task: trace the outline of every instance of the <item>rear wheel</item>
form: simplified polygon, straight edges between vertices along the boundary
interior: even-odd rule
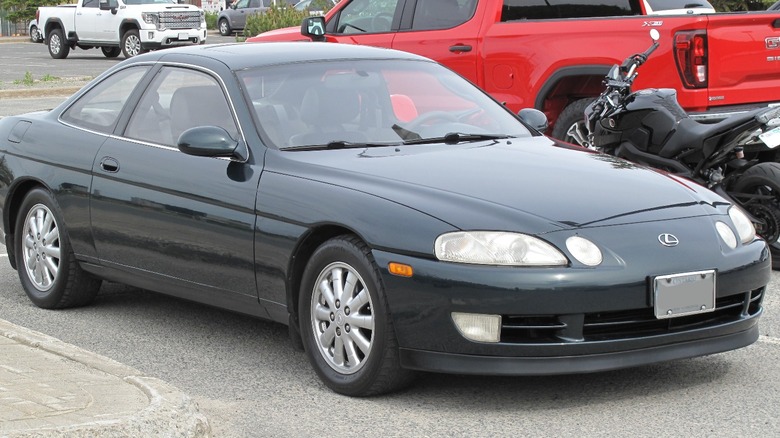
[[[730,195],[757,220],[755,224],[757,233],[773,245],[772,249],[773,255],[773,269],[780,269],[780,252],[774,247],[778,247],[777,242],[780,237],[780,164],[771,162],[763,162],[750,168],[737,178]]]
[[[584,112],[588,105],[593,102],[594,98],[585,98],[573,102],[566,107],[560,114],[557,119],[552,132],[552,137],[561,140],[574,144],[582,146],[587,146],[587,128],[584,121]]]
[[[41,42],[40,33],[40,32],[37,26],[33,25],[30,29],[30,33],[29,31],[31,41],[37,43],[37,42]]]
[[[121,48],[117,47],[102,47],[101,50],[104,56],[108,58],[116,58],[121,52]]]
[[[396,390],[411,381],[413,373],[400,367],[398,347],[391,319],[387,307],[378,269],[367,246],[355,236],[342,236],[327,241],[314,252],[304,272],[299,303],[301,331],[306,352],[316,372],[326,385],[338,393],[353,396],[368,396]]]
[[[18,274],[25,292],[33,303],[39,307],[53,309],[79,306],[89,304],[95,297],[101,285],[101,280],[95,278],[82,270],[75,258],[59,209],[50,193],[42,189],[33,189],[24,199],[18,214],[15,229],[15,245],[18,256]]]
[[[64,37],[63,33],[61,29],[54,29],[49,33],[48,40],[48,49],[51,57],[55,59],[62,59],[66,58],[70,50],[70,47]]]

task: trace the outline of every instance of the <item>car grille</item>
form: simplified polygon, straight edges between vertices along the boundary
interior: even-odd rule
[[[715,310],[711,312],[668,319],[656,319],[652,308],[586,314],[534,316],[512,315],[502,315],[501,343],[552,343],[614,340],[668,334],[696,329],[712,327],[736,321],[760,312],[764,288],[749,292],[717,299]]]
[[[169,29],[184,29],[199,28],[201,21],[201,13],[198,11],[171,11],[167,12],[160,12],[159,17],[161,25]]]

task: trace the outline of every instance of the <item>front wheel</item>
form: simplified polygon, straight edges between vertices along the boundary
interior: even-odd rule
[[[736,179],[730,194],[733,198],[757,220],[755,224],[757,233],[773,245],[773,269],[780,269],[780,253],[774,248],[780,236],[780,164],[772,162],[764,162],[751,167]]]
[[[138,29],[130,29],[124,33],[121,42],[121,49],[123,54],[125,58],[130,58],[145,52],[141,47],[141,42]]]
[[[220,33],[223,36],[228,36],[230,35],[232,31],[227,19],[224,19],[224,18],[219,21],[219,25],[218,25]]]
[[[48,40],[48,49],[51,57],[55,59],[62,59],[66,58],[70,50],[70,47],[64,37],[63,33],[61,29],[54,29],[49,33]]]
[[[411,381],[413,373],[400,367],[398,347],[378,269],[367,246],[355,236],[342,236],[327,241],[314,252],[304,272],[299,303],[300,327],[306,353],[316,372],[326,385],[336,392],[351,396],[364,396],[380,394],[398,389]]]
[[[76,260],[62,219],[62,215],[55,201],[49,192],[43,189],[33,189],[24,199],[18,214],[14,234],[16,251],[18,255],[17,270],[22,285],[30,300],[38,307],[52,309],[80,306],[88,304],[94,299],[102,282],[83,271]]]
[[[102,47],[101,50],[104,56],[108,58],[116,58],[121,52],[121,48],[117,47]]]
[[[561,112],[556,121],[552,133],[552,137],[573,144],[586,147],[588,146],[587,137],[587,129],[584,119],[584,110],[593,102],[594,98],[586,98],[575,101],[570,104]]]

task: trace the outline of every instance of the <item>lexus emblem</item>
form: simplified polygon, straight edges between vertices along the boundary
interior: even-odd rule
[[[664,246],[669,247],[673,247],[679,245],[679,241],[677,237],[671,234],[667,233],[663,233],[658,236],[658,239],[660,243]]]

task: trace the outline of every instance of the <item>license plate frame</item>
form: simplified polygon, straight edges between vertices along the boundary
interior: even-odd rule
[[[715,311],[716,293],[716,270],[711,270],[700,271],[657,276],[653,278],[654,313],[657,319],[666,319]]]
[[[779,126],[763,133],[758,136],[761,141],[768,147],[771,149],[773,149],[780,146],[780,126]]]

